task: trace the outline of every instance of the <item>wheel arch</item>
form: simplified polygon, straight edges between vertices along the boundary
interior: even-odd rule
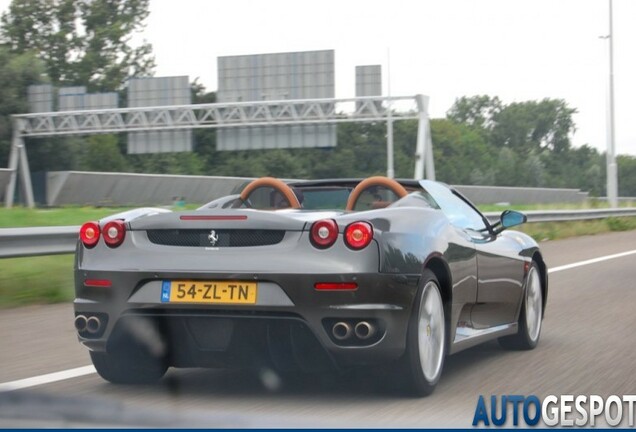
[[[449,307],[452,303],[452,280],[450,270],[446,262],[441,255],[433,255],[427,259],[424,265],[424,269],[427,269],[433,272],[440,284],[442,299]]]
[[[533,254],[532,259],[537,265],[541,276],[542,298],[543,303],[542,306],[543,312],[543,316],[545,316],[545,311],[547,302],[548,290],[548,276],[547,265],[546,265],[542,255],[538,250]]]

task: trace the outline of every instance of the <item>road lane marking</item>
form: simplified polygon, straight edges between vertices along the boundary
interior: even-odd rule
[[[4,383],[0,383],[0,392],[7,392],[65,380],[97,373],[93,365],[81,367],[62,371],[33,377]],[[610,260],[636,254],[636,250],[624,252],[596,258],[556,267],[549,269],[547,273],[553,273]]]
[[[548,269],[548,273],[553,273],[583,266],[597,263],[605,261],[623,257],[631,255],[636,254],[636,250],[635,250],[625,252],[596,258],[587,260],[565,265],[552,268]]]
[[[92,374],[97,372],[92,364],[88,366],[80,367],[63,371],[41,375],[24,379],[4,383],[0,383],[0,392],[7,392],[36,386],[65,380]]]

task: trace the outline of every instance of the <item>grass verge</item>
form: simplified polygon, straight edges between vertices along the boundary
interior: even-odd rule
[[[16,208],[8,209],[4,208],[0,209],[0,228],[17,227],[54,226],[67,226],[80,225],[88,221],[97,220],[110,215],[124,211],[130,208],[106,208],[84,207],[66,207],[64,208],[40,209]]]
[[[19,207],[8,209],[4,208],[0,208],[0,228],[19,227],[52,226],[66,226],[81,225],[88,221],[95,221],[108,216],[138,207],[74,207],[69,207],[53,208],[39,209],[41,208],[32,209]],[[199,206],[191,203],[181,207],[172,207],[173,210],[178,211],[195,209]]]
[[[30,304],[40,304],[64,302],[72,300],[74,295],[73,280],[73,255],[54,255],[50,256],[0,259],[0,308],[4,308]]]
[[[612,218],[584,221],[560,222],[528,223],[514,229],[524,232],[532,237],[537,241],[555,240],[586,235],[593,235],[611,232],[636,230],[636,217],[618,217]]]

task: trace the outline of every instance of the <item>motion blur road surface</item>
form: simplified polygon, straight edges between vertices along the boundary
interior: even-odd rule
[[[287,427],[471,427],[479,395],[536,395],[542,398],[550,394],[597,395],[602,396],[636,394],[636,254],[566,269],[561,266],[636,249],[636,231],[547,242],[541,244],[547,263],[551,269],[549,299],[540,342],[536,350],[523,352],[506,351],[493,342],[448,357],[440,383],[432,396],[420,399],[407,397],[385,382],[390,377],[381,370],[352,373],[342,377],[307,377],[281,382],[269,371],[258,373],[198,369],[186,370],[172,369],[158,385],[120,386],[107,383],[95,373],[20,390],[0,393],[0,426],[82,426],[98,424],[108,426]],[[90,365],[88,353],[77,342],[72,322],[73,312],[69,304],[3,310],[0,314],[0,383]]]

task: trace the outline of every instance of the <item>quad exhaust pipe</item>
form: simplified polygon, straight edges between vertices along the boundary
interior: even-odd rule
[[[78,315],[75,319],[74,324],[76,329],[79,333],[86,332],[91,334],[95,334],[99,332],[102,324],[100,319],[95,316],[91,316],[87,317],[83,315]]]
[[[367,321],[361,321],[355,324],[355,327],[347,322],[341,321],[335,323],[332,328],[332,334],[334,338],[340,341],[343,341],[355,335],[359,340],[366,340],[373,337],[376,333],[377,330],[375,325]]]
[[[368,339],[374,336],[376,330],[375,326],[370,323],[366,321],[362,321],[357,323],[354,329],[355,334],[358,339],[364,340]]]
[[[338,322],[333,325],[332,329],[332,333],[335,339],[340,340],[345,340],[349,338],[353,333],[353,328],[349,323],[345,322]]]
[[[87,331],[92,334],[98,333],[101,327],[101,323],[100,319],[95,316],[92,316],[87,319],[86,328]]]
[[[77,331],[81,333],[82,332],[86,330],[87,324],[87,318],[83,315],[78,315],[75,319],[74,324]]]

